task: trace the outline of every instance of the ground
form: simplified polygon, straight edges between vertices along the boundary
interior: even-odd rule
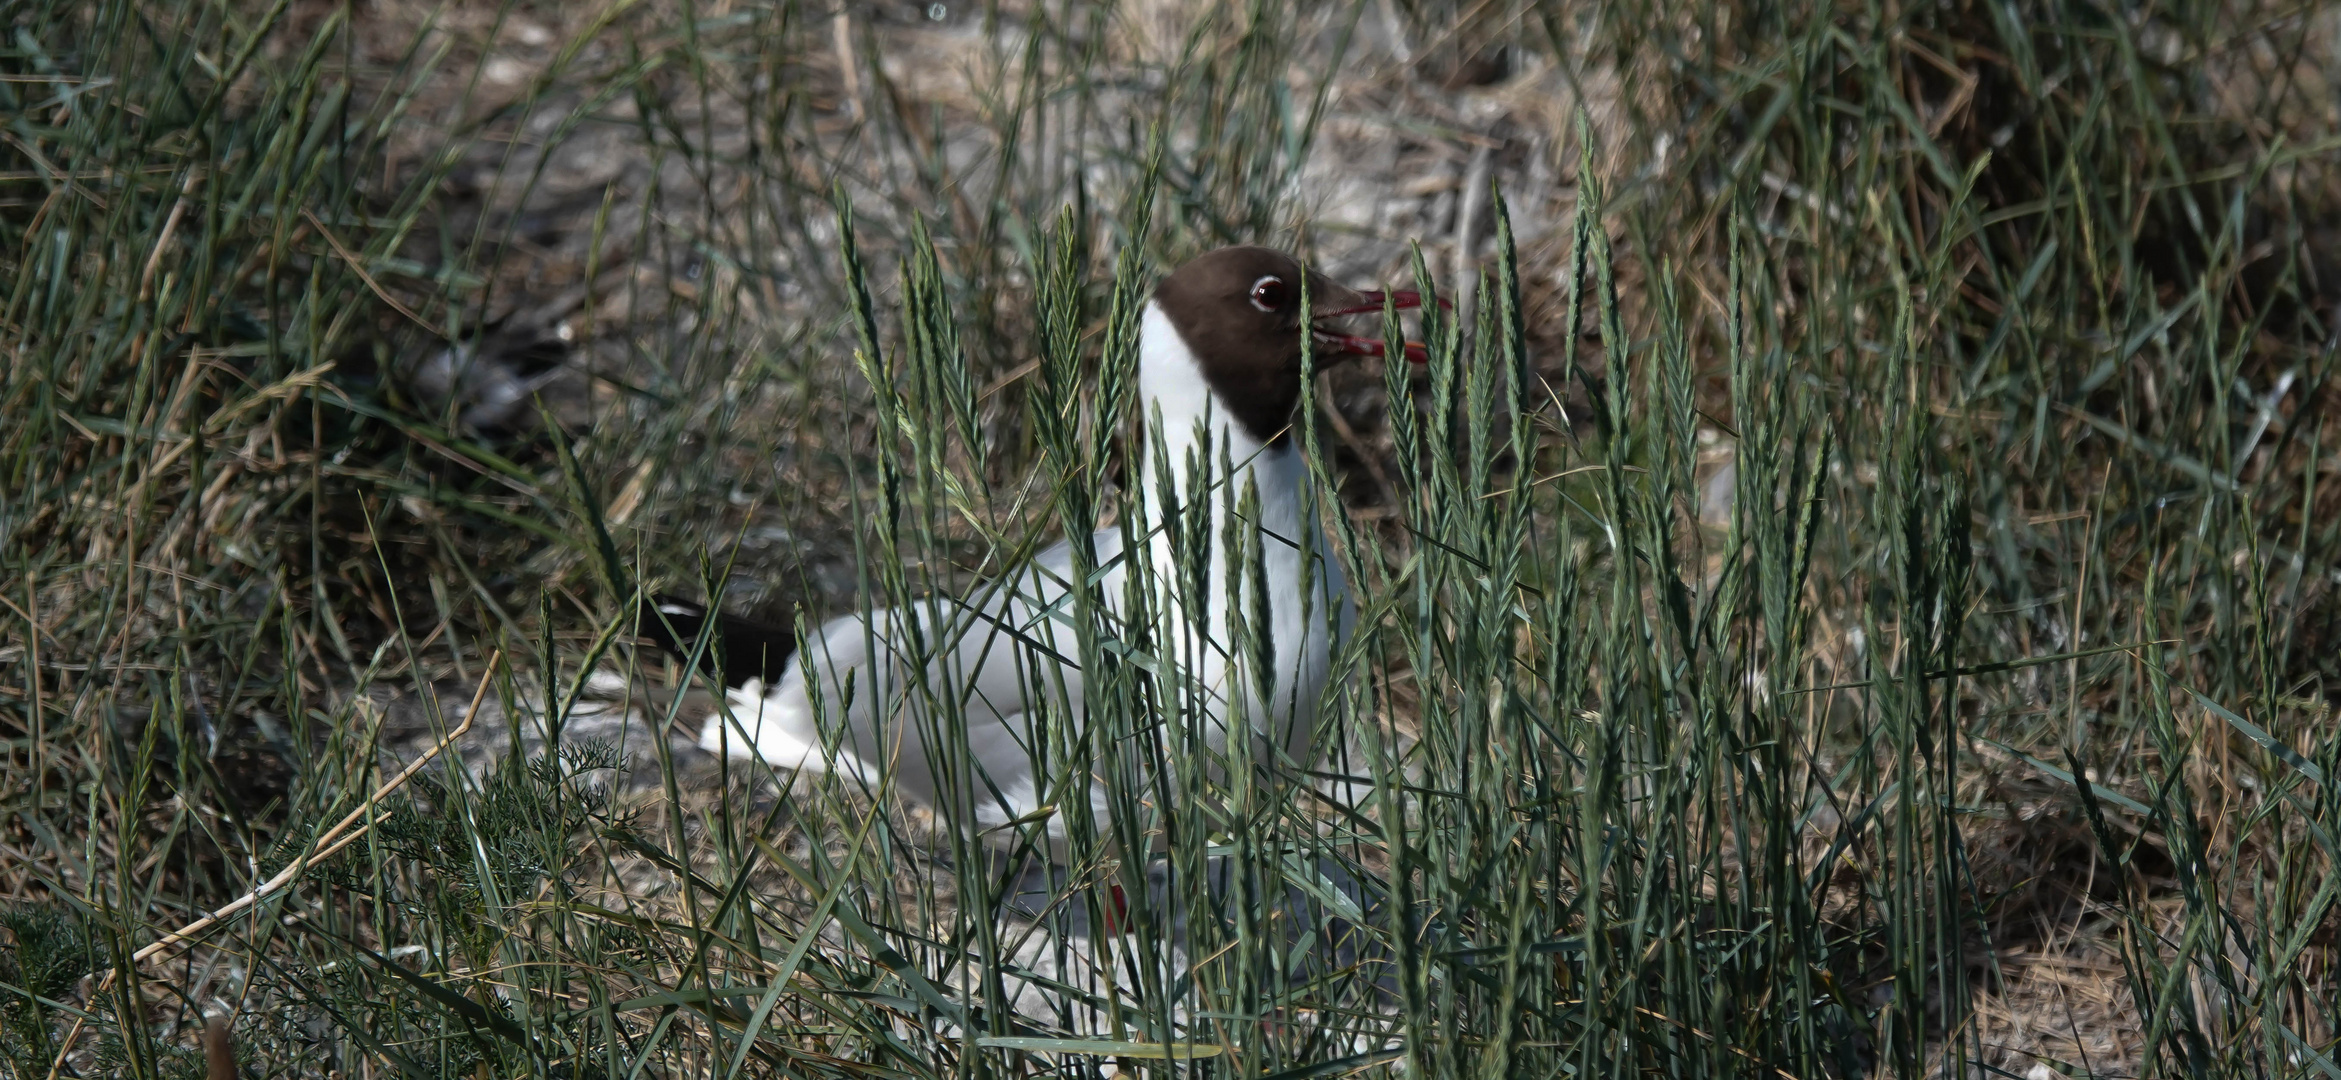
[[[1428,790],[1477,768],[1524,778],[1447,819],[1425,795],[1419,850],[1357,856],[1375,874],[1408,860],[1472,944],[1503,940],[1492,865],[1541,890],[1535,974],[1567,1005],[1600,951],[1576,897],[1676,906],[1629,969],[1655,989],[1704,964],[1728,986],[1793,916],[1753,883],[1787,871],[1828,950],[1791,953],[1858,1028],[1858,1068],[2131,1076],[2202,1062],[2304,1076],[2334,1060],[2334,814],[2335,466],[2320,442],[2333,400],[2341,18],[2316,10],[2074,12],[2032,28],[1956,3],[1901,10],[1468,4],[710,5],[292,4],[228,16],[118,4],[211,45],[178,62],[196,87],[251,33],[256,67],[219,93],[222,134],[144,151],[174,180],[99,273],[137,303],[79,302],[36,270],[72,261],[33,226],[70,220],[108,251],[99,166],[69,99],[9,137],[11,270],[11,348],[48,364],[0,396],[25,421],[6,461],[36,497],[0,503],[15,619],[0,642],[13,899],[72,897],[133,948],[233,897],[457,721],[490,669],[509,671],[457,748],[480,793],[411,790],[362,867],[328,869],[280,914],[327,927],[274,954],[257,928],[158,963],[142,991],[156,1047],[188,1047],[198,1012],[233,1011],[250,1068],[394,1060],[337,1032],[381,1024],[403,1062],[446,1072],[558,1059],[402,978],[360,984],[349,939],[588,1046],[585,1005],[728,981],[779,984],[790,933],[817,941],[787,969],[836,996],[779,1007],[801,1049],[758,1062],[882,1061],[931,993],[981,991],[948,832],[904,807],[869,853],[849,841],[868,804],[714,760],[694,738],[715,697],[623,630],[637,592],[679,592],[782,626],[860,607],[877,577],[957,590],[1000,570],[1007,540],[1055,528],[1032,412],[1044,390],[1041,270],[1067,221],[1087,284],[1078,341],[1101,356],[1118,256],[1151,273],[1222,242],[1287,245],[1343,281],[1409,283],[1413,256],[1464,316],[1518,313],[1530,447],[1468,501],[1534,492],[1533,618],[1457,655],[1411,648],[1411,627],[1476,641],[1469,572],[1435,554],[1495,535],[1402,451],[1401,427],[1441,432],[1435,385],[1359,364],[1324,375],[1318,404],[1332,480],[1384,588],[1410,563],[1453,603],[1390,608],[1353,750],[1386,735],[1397,777]],[[930,240],[974,414],[995,453],[945,457],[985,497],[873,572],[880,445],[853,284],[864,273],[881,346],[907,387],[920,238]],[[1456,734],[1509,701],[1599,804],[1587,746],[1626,747],[1612,829],[1691,843],[1588,886],[1531,780],[1540,759]],[[1784,1068],[1799,1036],[1660,990],[1618,998],[1617,1045]],[[746,1015],[709,1008],[686,1045],[645,1005],[607,1023],[678,1071],[728,1054]],[[622,767],[499,773],[498,761],[546,761],[545,702],[575,689],[563,742],[607,739]],[[271,124],[348,141],[301,189],[261,168]],[[9,1037],[88,1071],[139,1058],[139,1038],[108,1020],[84,1044]],[[39,84],[32,42],[106,19],[48,11],[23,17],[10,80]],[[178,315],[193,344],[148,331],[209,272],[233,312]],[[294,192],[317,209],[257,218],[223,225],[242,191]],[[867,892],[863,921],[802,926],[845,879]],[[568,982],[542,987],[480,925],[529,941]],[[1359,1052],[1270,1025],[1285,1065]],[[1666,581],[1727,630],[1673,636]],[[1478,688],[1513,656],[1546,675],[1489,703]],[[448,851],[502,831],[513,843],[475,864]],[[1339,815],[1287,808],[1261,835]],[[75,488],[104,461],[124,462],[115,487]],[[1510,242],[1519,285],[1485,287]]]

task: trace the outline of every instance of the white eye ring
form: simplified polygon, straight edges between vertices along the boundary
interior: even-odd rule
[[[1254,282],[1249,293],[1250,301],[1256,309],[1265,313],[1273,313],[1282,307],[1287,299],[1287,285],[1281,277],[1274,275],[1265,275]]]

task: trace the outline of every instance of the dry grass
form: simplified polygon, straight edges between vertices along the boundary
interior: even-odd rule
[[[1404,280],[1413,251],[1463,310],[1517,310],[1533,357],[1537,476],[1618,459],[1664,475],[1663,363],[1679,355],[1697,409],[1695,454],[1636,557],[1671,551],[1702,611],[1765,579],[1730,543],[1756,529],[1739,476],[1784,477],[1749,431],[1830,431],[1808,577],[1706,649],[1668,641],[1664,589],[1597,538],[1631,515],[1590,472],[1536,488],[1540,573],[1574,572],[1573,647],[1523,629],[1517,655],[1574,662],[1549,692],[1555,760],[1601,744],[1668,775],[1722,776],[1719,802],[1664,783],[1572,789],[1591,821],[1684,848],[1636,865],[1680,869],[1679,887],[1540,869],[1535,941],[1588,935],[1579,897],[1616,897],[1609,924],[1653,943],[1616,961],[1620,1019],[1569,1046],[1627,1069],[2316,1076],[2336,1058],[2335,682],[2341,671],[2341,474],[2324,444],[2341,279],[2341,19],[2311,6],[2034,9],[2023,33],[1980,4],[1900,8],[1457,4],[1228,5],[762,5],[51,6],[12,14],[0,209],[8,366],[0,407],[0,892],[13,904],[0,980],[59,1000],[0,1003],[0,1055],[21,1073],[193,1075],[201,1014],[231,1014],[253,1075],[789,1071],[1043,1069],[1046,1061],[932,1037],[909,970],[970,1001],[986,993],[963,888],[933,821],[897,806],[866,836],[869,804],[716,762],[692,741],[711,699],[621,640],[637,587],[699,593],[776,622],[865,604],[877,448],[833,198],[850,204],[891,354],[914,220],[934,237],[994,455],[953,459],[992,499],[910,556],[908,579],[949,589],[999,570],[1001,544],[1051,522],[1033,408],[1040,265],[1068,203],[1098,283],[1125,247],[1160,267],[1226,241],[1287,244],[1346,280]],[[463,754],[474,778],[598,737],[625,767],[449,784],[256,919],[144,970],[119,957],[247,889],[455,719],[496,647],[514,651]],[[1425,550],[1422,466],[1399,453],[1391,411],[1436,421],[1365,365],[1326,374],[1320,403],[1331,473],[1380,573]],[[1809,878],[1810,940],[1779,960],[1827,986],[1839,1019],[1689,1009],[1700,924],[1751,935]],[[1436,736],[1477,694],[1464,666],[1392,635],[1369,678],[1373,729],[1404,734],[1398,773],[1427,785],[1459,765]],[[1613,297],[1579,298],[1582,131],[1591,133]],[[1455,974],[1439,1072],[1486,1066],[1488,992]],[[1419,867],[1477,943],[1502,929],[1502,905],[1465,871]],[[802,935],[796,979],[762,1042],[736,1038],[758,999],[653,996],[775,981]],[[1262,1073],[1362,1052],[1287,1026],[1260,1038]],[[1973,672],[1941,699],[1900,698],[1894,673],[2054,656],[2054,663]],[[33,987],[37,935],[98,945],[61,983]],[[1520,295],[1478,295],[1500,249],[1491,184],[1506,198]],[[1531,961],[1564,1002],[1595,968],[1584,946]],[[1653,704],[1663,661],[1735,677]],[[417,845],[486,831],[516,845],[475,859]],[[1632,1009],[1733,1026],[1679,1043]],[[526,392],[482,412],[481,359]],[[834,892],[863,920],[805,926]],[[1144,180],[1156,130],[1169,140],[1157,187]],[[1636,923],[1627,895],[1677,913]],[[1482,808],[1541,821],[1528,798]]]

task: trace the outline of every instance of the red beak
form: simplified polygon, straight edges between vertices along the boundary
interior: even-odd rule
[[[1386,304],[1399,309],[1419,308],[1423,302],[1420,294],[1412,290],[1385,292],[1376,290],[1356,292],[1354,300],[1344,306],[1312,312],[1311,321],[1384,311]],[[1331,351],[1354,355],[1380,357],[1387,353],[1385,340],[1345,334],[1314,325],[1313,333],[1319,344]],[[1425,363],[1428,359],[1427,347],[1421,342],[1409,341],[1404,344],[1404,357],[1412,363]],[[1437,302],[1443,309],[1452,310],[1452,303],[1442,299]]]

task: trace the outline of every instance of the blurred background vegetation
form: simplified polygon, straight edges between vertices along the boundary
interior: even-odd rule
[[[0,23],[0,1058],[10,1076],[196,1076],[205,1016],[227,1017],[246,1076],[913,1076],[1174,1071],[1283,1078],[1380,1074],[2341,1076],[2341,469],[2324,449],[2341,315],[2341,8],[2277,0],[1738,4],[1498,0],[585,3],[14,2]],[[1108,429],[1069,468],[1051,427],[1113,362],[1112,302],[1194,253],[1237,241],[1291,247],[1342,281],[1423,281],[1459,303],[1428,374],[1358,365],[1324,373],[1306,420],[1368,618],[1330,759],[1209,821],[1136,817],[1083,851],[1041,920],[920,810],[710,759],[692,741],[714,698],[632,637],[640,595],[675,591],[778,625],[994,575],[1069,507],[1117,505]],[[916,536],[876,511],[896,451],[931,423],[965,503],[914,484]],[[871,387],[942,374],[963,387],[886,424]],[[1103,880],[1131,886],[1131,937],[1084,945]],[[1276,924],[1354,916],[1373,948],[1345,953]],[[291,868],[289,883],[182,943],[153,945]],[[461,725],[449,751],[378,801],[369,797]]]

